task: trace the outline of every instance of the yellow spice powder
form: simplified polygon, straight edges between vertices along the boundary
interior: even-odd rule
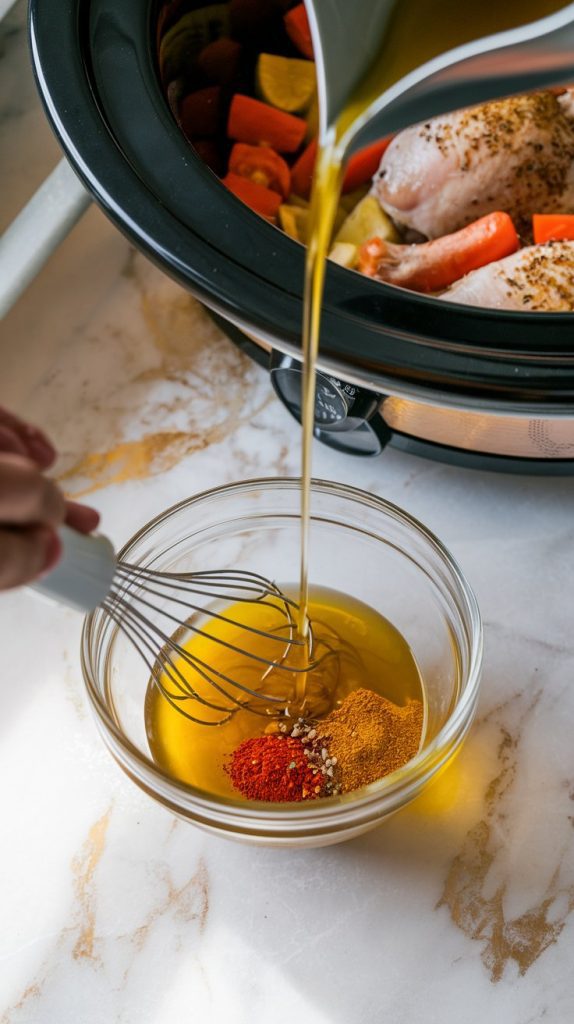
[[[342,791],[351,792],[388,774],[401,767],[417,754],[420,745],[423,721],[423,706],[420,701],[411,700],[404,706],[398,706],[369,689],[358,689],[349,695],[338,709],[333,712],[320,723],[320,733],[331,758],[335,757]]]

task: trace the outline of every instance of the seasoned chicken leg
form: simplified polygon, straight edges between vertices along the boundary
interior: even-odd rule
[[[565,312],[574,312],[574,242],[551,242],[525,248],[505,258],[473,271],[442,293],[441,298],[447,301],[489,308],[526,311]]]
[[[454,231],[492,210],[503,210],[511,215],[519,232],[528,236],[531,215],[536,212],[574,212],[574,87],[560,95],[547,91],[492,102],[439,117],[400,132],[386,150],[373,183],[373,191],[384,209],[395,221],[432,239]]]

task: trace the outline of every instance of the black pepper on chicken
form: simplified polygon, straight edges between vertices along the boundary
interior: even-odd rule
[[[392,142],[384,155],[372,188],[382,207],[397,224],[433,239],[454,231],[495,209],[510,213],[518,231],[528,240],[533,213],[574,211],[574,88],[568,88],[560,94],[550,90],[513,97],[454,112],[404,130]]]

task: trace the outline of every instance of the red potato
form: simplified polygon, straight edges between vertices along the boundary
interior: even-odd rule
[[[201,89],[189,94],[182,101],[180,107],[180,116],[182,129],[188,138],[199,137],[208,137],[216,135],[221,123],[223,104],[222,88],[216,86]]]

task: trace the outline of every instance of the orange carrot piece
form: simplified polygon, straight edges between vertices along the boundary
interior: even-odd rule
[[[280,193],[284,198],[288,196],[291,190],[291,171],[285,160],[271,148],[266,146],[253,146],[243,143],[235,143],[230,154],[228,170],[276,192]]]
[[[302,143],[306,133],[306,123],[303,119],[287,113],[262,102],[236,93],[231,103],[227,128],[228,137],[244,143],[269,145],[280,152],[295,152]]]
[[[532,218],[534,238],[535,243],[540,244],[551,241],[559,240],[574,240],[574,214],[534,214]]]
[[[236,196],[249,206],[254,211],[267,219],[274,220],[282,201],[282,196],[270,189],[232,172],[228,172],[221,182]]]
[[[284,17],[284,22],[285,28],[290,39],[302,55],[310,59],[314,57],[312,40],[310,28],[305,6],[301,3],[288,12]]]
[[[318,144],[315,138],[306,148],[291,169],[291,186],[294,194],[305,199],[309,197],[312,185],[313,176],[317,153]]]
[[[390,135],[366,147],[351,156],[347,164],[343,180],[342,192],[347,193],[355,190],[372,179],[378,168],[382,157],[394,137]]]
[[[443,290],[471,271],[508,256],[519,248],[519,240],[510,216],[504,212],[495,212],[481,218],[456,232],[422,244],[400,245],[385,242],[379,238],[370,239],[359,250],[359,270],[369,276],[420,292],[437,292]]]
[[[220,123],[222,104],[222,91],[220,87],[214,86],[201,89],[187,95],[183,100],[180,107],[180,116],[182,128],[187,137],[208,137],[217,134]]]

